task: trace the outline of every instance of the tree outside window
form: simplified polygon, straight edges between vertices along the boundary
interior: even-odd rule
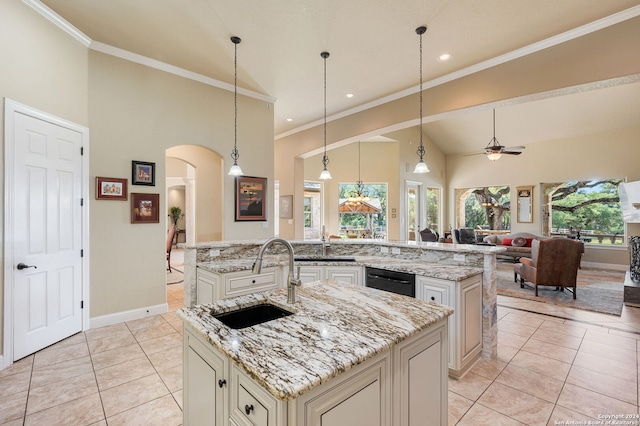
[[[339,202],[340,232],[341,236],[351,238],[386,238],[387,228],[387,184],[364,184],[362,193],[370,198],[368,205],[359,209],[349,208],[346,204],[347,199],[358,191],[354,182],[353,184],[339,184]]]
[[[493,187],[465,188],[456,190],[456,197],[458,205],[458,218],[457,223],[459,227],[473,228],[493,230],[509,230],[511,221],[510,202],[510,186],[495,186]]]

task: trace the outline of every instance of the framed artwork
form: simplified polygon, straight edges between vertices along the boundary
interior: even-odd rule
[[[237,176],[235,180],[235,221],[266,221],[266,201],[267,193],[266,188],[267,182],[267,178],[243,176]]]
[[[132,163],[132,185],[142,185],[155,186],[155,163],[138,161],[133,160]]]
[[[523,186],[521,187],[517,187],[517,200],[518,204],[517,217],[517,221],[520,223],[533,223],[532,210],[532,201],[533,186]]]
[[[96,199],[101,200],[113,200],[126,201],[128,197],[127,194],[127,179],[114,178],[100,177],[96,177]]]
[[[159,194],[135,193],[131,193],[131,224],[146,223],[159,223]]]
[[[279,219],[293,219],[293,196],[291,195],[279,196]]]

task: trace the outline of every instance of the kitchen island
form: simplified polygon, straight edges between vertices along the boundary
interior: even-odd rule
[[[447,424],[447,317],[454,312],[447,306],[331,280],[324,280],[302,285],[295,305],[286,305],[286,289],[257,293],[178,310],[178,315],[184,320],[184,409],[184,425],[203,423],[229,425],[338,425]],[[242,329],[232,329],[211,316],[266,302],[290,311],[292,315]]]

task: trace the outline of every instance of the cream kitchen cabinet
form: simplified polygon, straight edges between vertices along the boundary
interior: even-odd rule
[[[281,272],[279,267],[264,268],[260,274],[253,274],[251,270],[247,270],[225,273],[217,273],[211,272],[202,268],[197,268],[196,287],[196,304],[210,303],[217,300],[249,294],[256,292],[271,290],[278,288],[281,283],[280,277]]]
[[[292,400],[280,400],[251,378],[239,367],[185,324],[184,337],[184,426],[204,425],[259,426],[364,426],[377,425],[384,426],[399,425],[414,426],[447,424],[447,322],[442,320],[418,334],[369,359]]]
[[[352,266],[332,266],[326,265],[321,266],[315,265],[300,265],[300,277],[303,283],[305,283],[327,279],[333,279],[339,281],[360,285],[364,285],[363,276],[363,268],[360,266],[350,265]]]
[[[448,306],[454,309],[454,314],[449,317],[449,375],[457,379],[462,377],[475,363],[479,359],[482,349],[482,273],[460,281],[451,281],[421,276],[416,276],[416,297],[422,300],[431,301]]]

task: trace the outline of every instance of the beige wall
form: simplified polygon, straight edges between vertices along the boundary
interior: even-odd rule
[[[637,163],[640,156],[640,127],[615,132],[588,136],[572,139],[548,141],[529,144],[523,154],[518,156],[505,156],[494,163],[483,156],[447,156],[448,186],[447,196],[451,207],[447,216],[449,222],[455,227],[455,189],[479,186],[509,185],[513,189],[518,186],[533,185],[533,223],[518,223],[513,217],[511,229],[516,232],[529,232],[540,235],[542,231],[540,184],[573,180],[586,180],[604,178],[625,178],[629,181],[640,180],[640,168]],[[628,264],[629,260],[626,248],[587,248],[583,261],[598,263]],[[630,225],[627,230],[629,235],[638,235],[639,225]],[[511,190],[511,206],[517,205],[516,190]]]
[[[195,219],[196,227],[195,234],[196,242],[217,241],[223,239],[224,214],[223,207],[223,202],[225,198],[223,182],[228,178],[224,169],[224,157],[209,149],[198,146],[190,145],[173,147],[167,150],[167,156],[178,158],[187,162],[195,168],[195,180],[196,203]],[[179,177],[186,177],[186,168],[184,174]]]
[[[61,31],[19,0],[1,0],[0,6],[0,98],[7,98],[84,126],[88,125],[87,71],[88,65],[88,57],[87,48],[77,41]],[[0,349],[3,343],[4,317],[4,276],[0,274]],[[3,214],[2,223],[4,223],[4,211],[8,208],[4,204],[4,173],[0,173],[0,187],[3,194],[0,198]],[[4,164],[4,132],[0,132],[0,139],[3,147],[0,151],[0,163]],[[4,101],[0,107],[1,119],[4,123]],[[4,244],[0,248],[0,262],[4,257]]]
[[[196,156],[213,151],[227,157],[233,146],[233,93],[208,86],[100,53],[91,51],[89,73],[90,125],[92,142],[91,176],[130,177],[131,160],[156,162],[156,186],[130,186],[130,192],[161,193],[160,211],[166,211],[165,192],[165,157],[167,148],[183,145],[195,145],[206,149],[194,151]],[[167,215],[161,215],[159,224],[130,224],[128,203],[108,203],[91,201],[91,317],[165,303],[166,298],[164,245]],[[247,175],[267,177],[273,188],[273,109],[264,102],[240,96],[238,100],[238,146],[241,166]],[[212,173],[197,183],[210,200],[222,196],[218,182],[223,181],[225,237],[231,239],[266,238],[273,234],[272,226],[264,228],[261,222],[234,224],[233,219],[233,178],[224,174],[222,180],[215,167],[208,170]],[[207,237],[215,238],[216,230],[212,229]],[[198,162],[192,158],[184,158],[191,163]],[[201,214],[216,214],[212,211]]]

